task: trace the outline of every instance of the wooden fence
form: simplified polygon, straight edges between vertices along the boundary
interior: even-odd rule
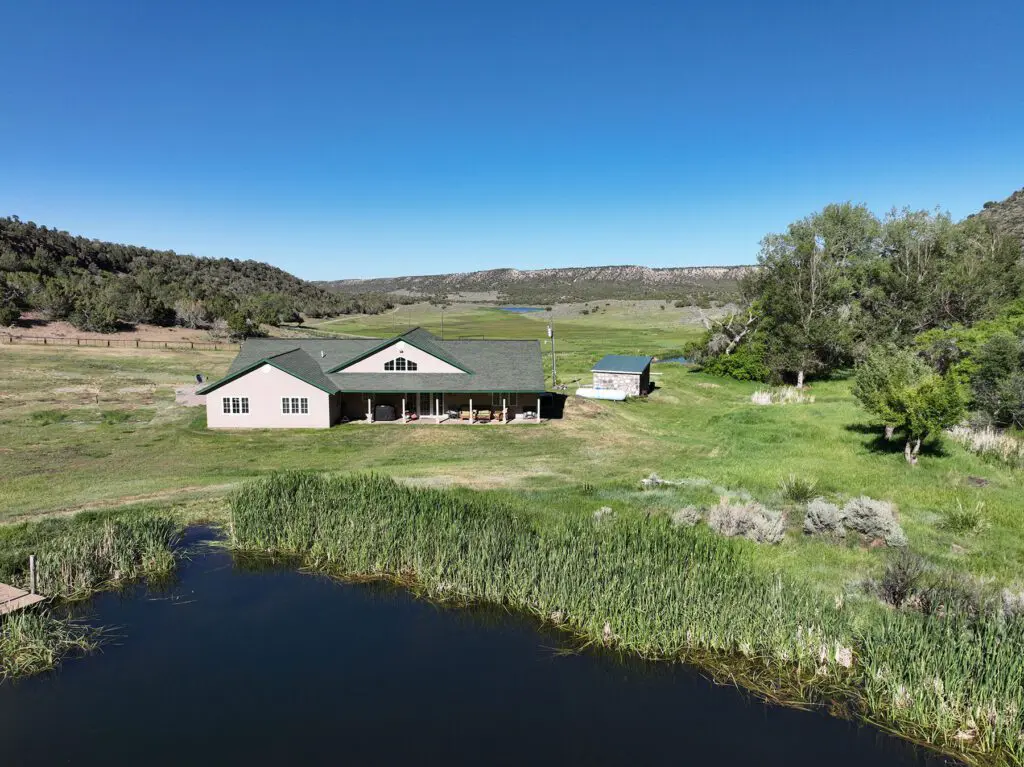
[[[4,334],[0,336],[0,342],[7,344],[95,347],[182,350],[206,350],[219,351],[224,350],[237,351],[241,347],[238,343],[175,340],[161,341],[137,339],[60,337]]]

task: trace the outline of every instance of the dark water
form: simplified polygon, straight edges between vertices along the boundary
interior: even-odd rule
[[[545,311],[543,310],[545,309],[536,307],[500,307],[501,310],[509,312],[518,313],[525,313]]]
[[[68,662],[59,673],[0,687],[0,765],[396,765],[671,765],[935,765],[910,746],[869,729],[822,715],[762,705],[732,688],[719,688],[679,665],[622,662],[598,654],[562,654],[564,637],[539,631],[532,621],[491,611],[460,611],[438,608],[391,587],[343,584],[285,569],[244,570],[222,551],[195,556],[182,570],[179,581],[160,594],[138,588],[126,595],[103,594],[91,605],[94,621],[119,627],[120,638],[100,655]]]
[[[675,363],[684,364],[688,361],[685,357],[681,356],[673,357],[656,360],[659,363]]]

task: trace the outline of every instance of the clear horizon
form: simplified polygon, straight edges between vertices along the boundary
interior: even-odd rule
[[[863,202],[879,215],[894,207],[939,208],[960,219],[1024,186],[1024,102],[1016,87],[1024,73],[1018,50],[1024,6],[1003,0],[956,9],[913,0],[894,6],[874,0],[856,5],[740,2],[667,7],[574,2],[499,8],[464,2],[374,2],[277,4],[256,0],[248,4],[183,2],[164,7],[109,1],[23,3],[6,9],[8,36],[0,61],[16,77],[0,132],[7,154],[0,183],[0,212],[88,237],[198,255],[263,260],[306,279],[332,280],[477,271],[619,265],[666,267],[743,265],[755,262],[760,238],[833,201]]]

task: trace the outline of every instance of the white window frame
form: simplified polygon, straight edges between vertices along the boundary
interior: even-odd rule
[[[308,397],[281,397],[282,414],[293,415],[307,415],[309,412],[309,401]]]
[[[383,368],[385,372],[418,372],[418,363],[403,357],[398,357],[385,362]]]
[[[249,414],[249,397],[233,396],[232,397],[222,397],[222,414],[227,415],[245,415]]]

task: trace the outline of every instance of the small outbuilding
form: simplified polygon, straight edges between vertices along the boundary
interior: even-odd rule
[[[653,358],[649,356],[628,356],[611,354],[604,357],[592,368],[594,388],[621,391],[630,396],[643,396],[648,393],[650,386],[650,366]]]

